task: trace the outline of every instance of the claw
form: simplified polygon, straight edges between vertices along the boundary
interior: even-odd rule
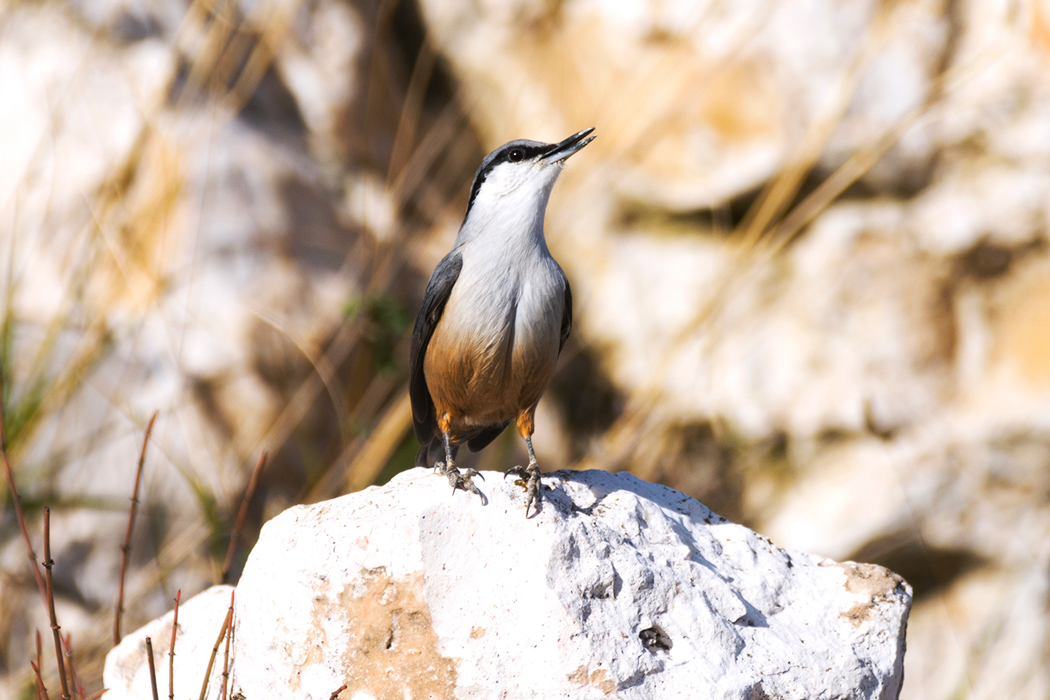
[[[525,467],[518,465],[506,470],[504,476],[505,480],[509,475],[516,475],[528,479],[529,473]]]
[[[470,492],[479,496],[482,500],[483,504],[487,503],[487,499],[484,495],[471,480],[474,476],[480,476],[484,481],[484,477],[478,472],[472,468],[468,468],[461,472],[450,459],[446,462],[437,461],[434,465],[435,471],[446,476],[452,488],[453,493],[458,489]]]
[[[529,518],[529,511],[534,503],[536,507],[536,513],[539,512],[541,501],[540,476],[539,468],[536,462],[531,461],[527,466],[515,466],[510,468],[505,472],[505,476],[512,474],[521,476],[525,483],[523,484],[526,494],[525,517]]]

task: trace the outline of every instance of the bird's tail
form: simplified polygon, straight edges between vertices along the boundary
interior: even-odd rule
[[[436,462],[445,460],[445,453],[442,435],[435,435],[428,443],[421,446],[417,454],[415,463],[417,467],[433,467]],[[455,459],[458,453],[459,445],[453,443],[451,448],[453,459]]]

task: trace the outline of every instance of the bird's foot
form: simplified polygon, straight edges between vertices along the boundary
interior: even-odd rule
[[[457,489],[468,491],[477,495],[481,498],[483,504],[487,503],[487,499],[472,481],[473,477],[477,476],[484,480],[484,477],[476,470],[469,468],[460,471],[450,459],[446,462],[439,461],[434,464],[434,468],[438,473],[446,476],[454,492]]]
[[[529,510],[534,503],[538,514],[541,502],[541,492],[540,471],[537,462],[531,459],[527,466],[516,466],[512,467],[506,471],[505,476],[513,474],[523,478],[515,482],[524,487],[526,492],[526,500],[525,515],[528,519]]]

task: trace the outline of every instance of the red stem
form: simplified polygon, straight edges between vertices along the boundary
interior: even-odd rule
[[[138,501],[138,494],[147,448],[155,421],[157,417],[157,411],[155,411],[149,421],[145,433],[138,462],[126,529],[121,552],[122,551],[119,579],[118,597],[116,605],[113,633],[113,646],[118,645],[122,637],[121,630],[126,573],[130,549],[130,544]]]
[[[169,650],[169,700],[174,700],[174,664],[176,636],[178,618],[179,604],[182,590],[178,590],[174,599],[174,612]]]
[[[42,601],[46,601],[47,597],[45,580],[37,563],[36,555],[28,531],[19,493],[16,486],[13,473],[8,454],[5,429],[3,391],[3,372],[0,368],[0,462],[2,460],[8,486],[14,506],[16,518],[23,541],[26,552]]]
[[[68,685],[63,656],[60,632],[55,609],[52,570],[54,563],[51,558],[50,539],[50,508],[45,506],[44,519],[44,561],[47,601],[51,627],[53,632],[56,660],[58,668],[62,694],[61,695],[62,700],[70,700]]]
[[[68,674],[78,698],[78,699],[83,700],[86,694],[81,681],[76,671],[73,656],[73,650],[71,642],[71,633],[66,633],[62,639],[63,647],[66,660]]]
[[[148,635],[145,640],[152,696],[153,700],[159,700],[156,675],[155,662],[151,639]]]
[[[228,614],[230,621],[226,636],[222,677],[223,678],[219,700],[226,700],[229,671],[229,660],[230,642],[234,632],[234,626],[235,622],[233,616],[234,599],[235,591],[231,591],[231,601]]]
[[[222,569],[221,583],[226,583],[232,564],[241,530],[246,517],[249,505],[257,485],[258,478],[267,460],[267,453],[264,452],[260,457],[252,473],[241,502]]]
[[[38,696],[43,698],[45,700],[50,700],[48,693],[42,679],[39,666],[31,660],[30,664],[34,672]]]

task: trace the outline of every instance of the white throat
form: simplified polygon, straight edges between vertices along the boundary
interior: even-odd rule
[[[494,169],[483,184],[471,207],[456,239],[456,246],[484,241],[495,246],[502,244],[511,247],[538,245],[546,252],[543,225],[546,208],[551,191],[561,171],[561,163],[555,165],[537,164],[529,166],[501,165]]]

